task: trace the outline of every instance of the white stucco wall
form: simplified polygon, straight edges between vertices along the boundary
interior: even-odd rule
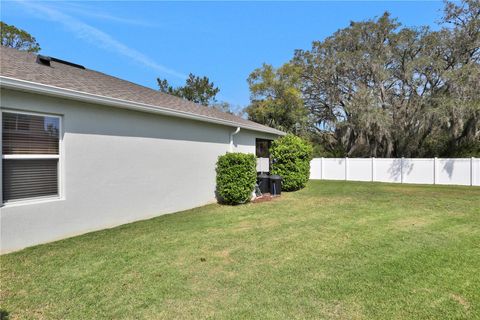
[[[215,164],[218,156],[226,153],[229,148],[229,134],[236,128],[132,111],[6,90],[1,91],[1,109],[26,111],[61,115],[63,127],[61,165],[62,194],[60,199],[30,203],[6,204],[0,208],[1,235],[1,251],[6,252],[79,234],[195,207],[215,201]],[[255,138],[274,138],[274,136],[242,129],[235,137],[235,151],[255,153]]]

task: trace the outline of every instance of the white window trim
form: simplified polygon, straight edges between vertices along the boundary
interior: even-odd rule
[[[58,159],[57,179],[58,187],[58,194],[53,196],[47,196],[10,200],[4,201],[2,196],[3,192],[3,184],[1,185],[0,192],[0,206],[6,207],[41,203],[53,201],[63,200],[65,199],[63,186],[64,178],[64,155],[63,138],[64,134],[63,125],[63,116],[61,115],[48,113],[34,112],[5,108],[1,105],[0,120],[0,150],[2,153],[2,161],[0,161],[0,181],[4,181],[2,176],[3,172],[3,159]],[[11,113],[49,117],[53,117],[59,119],[59,151],[58,155],[49,155],[45,154],[39,155],[3,155],[3,132],[2,134],[3,126],[3,113]]]
[[[16,154],[12,155],[2,155],[2,159],[59,159],[60,157],[60,155],[56,155],[52,154],[53,155],[41,154],[29,154],[21,155]]]

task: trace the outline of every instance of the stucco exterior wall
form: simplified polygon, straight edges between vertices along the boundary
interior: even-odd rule
[[[229,135],[236,128],[207,123],[89,104],[8,90],[1,90],[1,107],[5,110],[17,110],[62,115],[61,168],[61,195],[60,199],[22,203],[7,203],[0,208],[1,235],[1,252],[7,252],[88,232],[195,207],[215,201],[215,165],[217,157],[229,151]],[[250,153],[255,153],[255,138],[275,138],[275,136],[242,129],[235,137],[235,151]]]

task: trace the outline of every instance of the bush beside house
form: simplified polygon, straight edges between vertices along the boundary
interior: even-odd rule
[[[280,175],[283,179],[282,189],[286,191],[293,191],[301,189],[305,186],[309,179],[310,171],[310,162],[312,158],[312,146],[306,141],[294,135],[288,135],[274,141],[273,142],[270,151],[271,156],[274,162],[271,171],[272,174]]]
[[[218,158],[216,170],[217,175],[216,180],[216,187],[218,200],[223,203],[230,204],[240,204],[249,201],[256,184],[256,159],[253,154],[235,153],[228,153]]]

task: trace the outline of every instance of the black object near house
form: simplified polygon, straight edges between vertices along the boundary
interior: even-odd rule
[[[270,193],[272,196],[276,196],[281,194],[281,185],[282,177],[278,175],[270,175]]]
[[[269,193],[270,191],[270,177],[268,174],[264,173],[259,173],[257,177],[257,183],[262,194]]]

